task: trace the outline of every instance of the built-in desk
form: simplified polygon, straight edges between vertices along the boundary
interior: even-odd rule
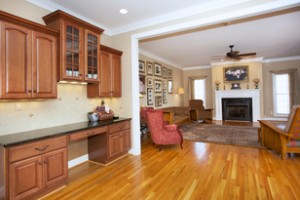
[[[88,139],[88,149],[89,159],[95,162],[106,164],[118,158],[123,155],[127,154],[130,147],[130,125],[131,119],[127,118],[121,118],[117,120],[111,120],[92,122],[84,122],[30,131],[8,135],[0,136],[0,200],[5,199],[32,199],[45,194],[65,184],[68,176],[68,170],[67,147],[69,142],[84,139]]]

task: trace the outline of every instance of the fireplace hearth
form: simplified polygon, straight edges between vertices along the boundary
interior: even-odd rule
[[[251,112],[252,118],[252,122],[257,122],[260,118],[260,90],[258,89],[242,89],[238,90],[216,90],[215,93],[215,115],[214,120],[224,120],[223,118],[222,99],[227,98],[239,99],[240,98],[251,98],[252,100],[252,105],[251,103],[252,109],[252,114]]]
[[[222,120],[231,120],[244,121],[248,121],[252,122],[253,121],[252,114],[252,98],[222,98]]]

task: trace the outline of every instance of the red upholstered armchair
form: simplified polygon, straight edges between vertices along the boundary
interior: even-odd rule
[[[146,112],[147,116],[147,122],[151,137],[154,144],[159,145],[165,145],[180,144],[181,148],[182,148],[183,139],[180,131],[177,127],[177,125],[164,125],[163,118],[163,111],[161,110],[149,110]]]

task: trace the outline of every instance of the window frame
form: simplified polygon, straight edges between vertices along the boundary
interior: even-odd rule
[[[288,73],[282,73],[280,74],[272,74],[272,82],[273,88],[272,86],[273,94],[273,111],[274,109],[273,115],[276,117],[288,117],[290,112],[290,105],[288,106],[289,112],[287,113],[278,113],[277,105],[278,105],[277,99],[276,97],[278,93],[276,92],[277,88],[278,87],[276,87],[278,83],[276,82],[276,78],[274,77],[278,76],[287,75],[288,77],[287,83],[288,85],[288,91],[289,105],[291,101],[290,98],[291,89],[290,86],[290,82],[289,80],[290,78]]]

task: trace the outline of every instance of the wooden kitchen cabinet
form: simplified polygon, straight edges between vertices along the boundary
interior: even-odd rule
[[[63,80],[72,81],[99,82],[99,69],[100,61],[99,54],[100,34],[104,31],[99,28],[84,21],[74,17],[62,11],[58,10],[48,15],[43,17],[46,25],[50,27],[60,31],[60,65],[58,71],[58,78],[61,82]]]
[[[128,151],[131,147],[131,140],[130,133],[131,135],[130,125],[131,121],[127,119],[127,121],[118,122],[111,125],[108,125],[108,131],[106,134],[102,134],[96,137],[89,137],[88,139],[88,143],[89,159],[95,162],[100,162],[98,163],[106,164],[113,161],[122,156],[128,153]]]
[[[10,148],[8,151],[10,164],[9,165],[9,199],[21,199],[29,197],[43,192],[50,188],[56,187],[64,184],[67,178],[68,171],[67,170],[67,149],[66,147],[67,143],[66,136],[51,139],[47,139],[39,142],[35,142]]]
[[[121,62],[121,58],[122,52],[103,45],[100,45],[100,58],[101,62],[100,67],[100,83],[98,84],[89,84],[88,87],[88,93],[87,93],[89,98],[100,97],[121,97],[122,93],[121,76],[121,69],[122,71]]]
[[[3,99],[19,99],[42,98],[56,98],[57,94],[56,79],[56,68],[58,61],[57,56],[58,36],[58,32],[46,27],[0,11],[1,21],[0,27],[1,29],[1,51],[0,74],[1,80],[0,91],[1,89],[0,98]]]

